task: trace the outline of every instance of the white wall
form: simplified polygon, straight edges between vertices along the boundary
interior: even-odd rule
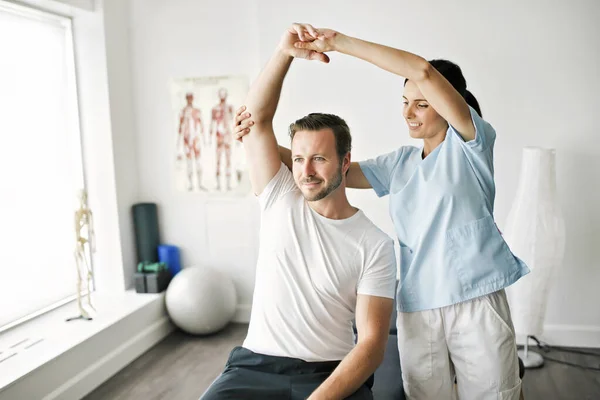
[[[257,247],[258,215],[254,198],[223,202],[205,199],[199,194],[178,193],[174,188],[172,167],[176,133],[173,121],[169,82],[173,78],[247,74],[254,77],[258,70],[258,43],[256,9],[253,2],[231,1],[212,2],[204,1],[189,1],[131,0],[130,44],[134,109],[136,132],[139,200],[157,202],[159,206],[159,221],[162,241],[180,246],[183,266],[206,265],[228,271],[237,285],[241,313],[246,314],[251,303]]]
[[[173,128],[167,81],[173,77],[233,74],[246,73],[253,79],[271,53],[282,31],[292,22],[300,21],[333,28],[348,34],[412,51],[429,58],[445,57],[458,63],[467,77],[470,90],[477,96],[486,119],[492,123],[498,132],[495,159],[497,185],[496,218],[502,228],[516,191],[521,147],[531,144],[557,148],[557,182],[567,225],[568,241],[564,266],[557,274],[557,283],[551,293],[546,322],[552,332],[568,332],[572,344],[578,344],[577,335],[589,335],[600,347],[600,304],[599,231],[600,224],[599,193],[600,149],[595,145],[594,118],[599,106],[600,78],[600,51],[598,46],[600,6],[596,1],[547,2],[511,0],[493,4],[474,0],[455,2],[374,1],[362,2],[308,0],[298,3],[264,0],[232,2],[133,0],[131,14],[131,55],[133,75],[133,92],[141,199],[160,203],[162,239],[182,246],[184,264],[211,264],[233,273],[244,304],[250,304],[256,254],[257,215],[253,200],[223,203],[205,201],[199,196],[178,194],[171,189],[170,160],[164,157],[163,149],[172,146]],[[359,160],[392,150],[401,145],[418,143],[409,138],[400,113],[403,80],[366,63],[334,53],[330,65],[296,62],[287,78],[275,123],[280,142],[288,143],[286,132],[289,122],[312,111],[334,112],[345,118],[354,132],[353,159]],[[350,199],[392,236],[394,231],[387,215],[387,199],[378,200],[372,192],[353,192]]]
[[[103,5],[106,51],[106,58],[112,131],[111,134],[113,147],[116,191],[117,195],[117,210],[119,218],[119,237],[121,245],[122,258],[123,280],[124,287],[129,288],[133,286],[133,275],[137,261],[131,212],[131,206],[138,201],[139,195],[137,155],[136,129],[133,105],[132,75],[129,33],[130,29],[130,5],[128,1],[114,0],[104,0]]]

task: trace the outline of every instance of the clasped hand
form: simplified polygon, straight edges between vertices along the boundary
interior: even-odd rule
[[[308,24],[295,23],[284,32],[279,44],[279,50],[285,54],[295,58],[301,58],[320,61],[327,64],[330,60],[325,52],[336,50],[336,44],[341,35],[340,33],[330,29],[316,29],[312,25]],[[241,142],[243,137],[250,132],[250,130],[254,123],[249,112],[245,112],[247,107],[243,106],[236,111],[234,122],[234,135],[235,139]]]
[[[324,53],[335,50],[336,41],[340,34],[334,30],[328,29],[315,29],[312,25],[308,24],[295,23],[286,30],[281,39],[279,45],[280,50],[289,55],[296,58],[301,58],[320,61],[326,63],[330,61],[329,57]]]

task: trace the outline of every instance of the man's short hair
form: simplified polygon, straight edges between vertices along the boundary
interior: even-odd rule
[[[297,120],[289,126],[289,133],[291,141],[297,132],[302,130],[313,131],[329,128],[333,131],[335,139],[336,151],[341,165],[344,156],[351,151],[352,141],[350,130],[346,122],[341,118],[333,114],[315,113],[311,113],[304,117]]]

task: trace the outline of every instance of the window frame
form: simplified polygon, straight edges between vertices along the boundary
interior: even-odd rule
[[[78,87],[77,62],[75,46],[75,37],[73,31],[73,22],[72,17],[50,10],[41,9],[30,4],[19,4],[6,0],[0,0],[0,12],[6,12],[47,23],[56,24],[65,30],[65,64],[66,68],[68,101],[67,117],[69,126],[68,141],[70,147],[64,153],[70,157],[73,170],[71,175],[73,186],[73,198],[78,188],[87,191],[85,175],[85,164],[82,131],[82,123],[80,113],[80,103]],[[75,293],[36,310],[5,324],[0,326],[0,334],[69,303],[77,299],[76,287],[74,289]],[[94,273],[94,255],[86,251],[91,268]],[[96,290],[95,274],[92,279],[92,292]],[[82,289],[81,296],[85,296],[88,292]]]

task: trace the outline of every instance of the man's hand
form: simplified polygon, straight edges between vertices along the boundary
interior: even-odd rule
[[[250,131],[252,125],[254,125],[254,121],[251,119],[251,115],[249,112],[245,112],[246,110],[246,106],[241,106],[236,112],[234,120],[234,139],[240,142],[243,142],[243,136],[247,135]]]
[[[301,24],[295,23],[284,33],[280,41],[279,46],[280,51],[290,56],[297,58],[302,58],[310,60],[315,60],[327,63],[330,61],[329,57],[322,52],[316,51],[312,49],[299,47],[295,44],[300,43],[310,43],[316,41],[320,34],[319,31],[309,24]]]

